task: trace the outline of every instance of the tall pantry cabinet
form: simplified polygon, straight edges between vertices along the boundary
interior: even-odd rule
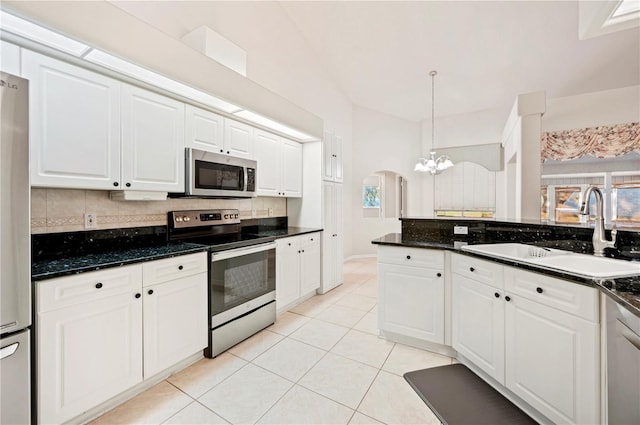
[[[289,224],[293,226],[315,228],[322,226],[322,279],[317,293],[323,294],[343,283],[343,259],[344,255],[343,218],[343,173],[341,147],[341,139],[330,132],[325,132],[322,141],[302,143],[302,179],[304,196],[297,198],[287,198],[287,211],[289,219]]]
[[[323,154],[323,225],[322,252],[323,264],[322,283],[318,292],[325,293],[343,283],[343,264],[344,250],[343,221],[343,174],[341,144],[341,138],[330,132],[325,132],[324,139],[322,144]]]

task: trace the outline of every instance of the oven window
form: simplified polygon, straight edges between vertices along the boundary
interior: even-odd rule
[[[275,248],[264,251],[213,262],[211,273],[211,301],[212,315],[218,314],[275,290]]]
[[[195,184],[196,188],[207,189],[230,190],[244,190],[244,168],[239,166],[234,166],[223,164],[195,160]]]

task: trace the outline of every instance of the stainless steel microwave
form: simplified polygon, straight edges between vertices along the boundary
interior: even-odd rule
[[[256,183],[257,161],[188,148],[186,148],[186,167],[185,196],[225,198],[246,198],[256,196]]]

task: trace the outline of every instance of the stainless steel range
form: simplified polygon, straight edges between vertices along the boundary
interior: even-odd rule
[[[276,321],[275,292],[275,242],[269,239],[241,232],[239,210],[226,210],[199,210],[177,211],[169,212],[169,240],[202,244],[210,247],[209,287],[210,335],[208,348],[204,351],[207,357],[214,357]]]

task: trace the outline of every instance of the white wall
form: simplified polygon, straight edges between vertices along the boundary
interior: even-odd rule
[[[345,184],[345,191],[351,192],[353,254],[358,255],[374,254],[377,248],[370,241],[391,232],[400,232],[401,225],[398,218],[364,218],[361,205],[362,183],[366,177],[378,171],[392,171],[405,177],[408,182],[408,216],[413,217],[422,215],[422,199],[424,191],[421,175],[413,171],[416,161],[421,155],[420,124],[401,119],[354,105],[353,112],[353,143],[352,184],[349,186]]]
[[[547,111],[542,118],[542,132],[575,129],[640,121],[640,85],[617,89],[588,93],[576,96],[547,99]]]

